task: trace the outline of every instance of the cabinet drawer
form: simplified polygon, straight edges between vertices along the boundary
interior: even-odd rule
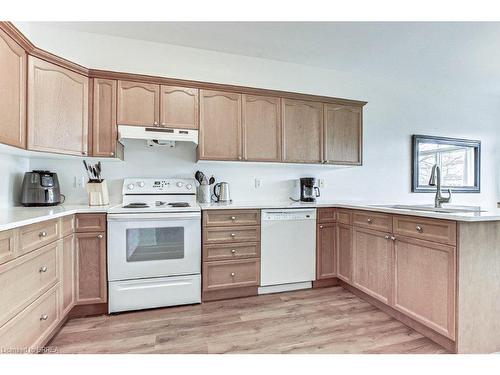
[[[46,293],[30,305],[12,320],[0,328],[0,346],[5,350],[10,350],[14,352],[24,352],[38,349],[44,342],[55,328],[59,322],[59,310],[58,306],[59,296],[59,285],[56,285]]]
[[[353,225],[372,229],[387,232],[392,232],[392,215],[365,211],[354,211],[352,215],[352,221]]]
[[[20,250],[22,253],[26,253],[46,245],[59,239],[60,229],[59,219],[34,224],[20,228]]]
[[[205,244],[220,243],[243,242],[260,242],[260,226],[246,227],[208,227],[204,228],[204,236],[203,236]]]
[[[258,286],[260,283],[260,261],[256,259],[248,259],[246,260],[238,260],[211,262],[207,262],[203,264],[203,288],[205,291],[210,290],[216,290],[230,288],[250,286]]]
[[[0,326],[8,320],[18,313],[51,287],[59,280],[59,267],[57,250],[60,245],[60,241],[57,241],[29,254],[27,254],[12,261],[0,266]]]
[[[203,261],[225,260],[243,258],[256,258],[260,257],[260,243],[243,243],[241,244],[229,244],[207,245],[203,246]]]
[[[337,211],[337,222],[344,224],[350,225],[352,222],[352,212],[348,210],[344,210],[340,209],[338,210]]]
[[[400,216],[398,215],[393,217],[393,230],[395,234],[442,243],[452,245],[456,245],[456,222],[446,220]]]
[[[9,230],[0,232],[0,264],[13,259],[18,255],[18,229]]]
[[[75,220],[74,215],[69,215],[71,216],[66,216],[62,218],[61,219],[61,238],[65,237],[74,233],[74,228]]]
[[[320,223],[325,223],[332,222],[336,221],[336,209],[334,208],[319,208],[317,211],[317,222]]]
[[[215,210],[211,211],[203,211],[203,226],[220,226],[253,225],[260,225],[260,210]]]
[[[101,232],[106,231],[106,214],[77,214],[76,217],[76,232]]]

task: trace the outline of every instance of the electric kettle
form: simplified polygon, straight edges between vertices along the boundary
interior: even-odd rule
[[[216,184],[215,183],[214,189],[213,200],[216,202],[231,202],[229,186],[230,185],[226,182],[221,182]]]

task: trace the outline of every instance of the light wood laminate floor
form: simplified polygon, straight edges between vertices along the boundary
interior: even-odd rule
[[[330,287],[206,303],[199,305],[184,306],[70,320],[48,345],[57,348],[59,353],[446,353],[445,349],[349,292],[339,287]]]

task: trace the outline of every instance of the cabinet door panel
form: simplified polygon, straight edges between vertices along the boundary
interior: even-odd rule
[[[200,90],[200,132],[199,159],[218,160],[241,160],[241,94],[215,91]]]
[[[455,247],[404,237],[398,237],[395,244],[394,304],[395,308],[442,334],[452,339],[455,337],[455,294],[456,272],[456,251]]]
[[[117,112],[117,120],[119,125],[142,126],[146,127],[151,126],[158,126],[159,122],[160,85],[127,81],[118,81]]]
[[[61,261],[62,269],[61,275],[62,291],[62,316],[65,316],[71,309],[74,305],[75,301],[75,247],[74,243],[75,239],[74,235],[69,235],[63,239],[62,248],[62,263]]]
[[[351,282],[352,266],[352,227],[338,223],[337,226],[337,276],[344,281],[349,283]]]
[[[107,302],[107,283],[106,260],[106,237],[105,233],[76,233],[76,240],[77,268],[77,304],[103,303]]]
[[[337,228],[335,223],[326,223],[324,224],[318,224],[317,229],[317,262],[316,275],[317,279],[324,279],[331,278],[336,276],[336,266],[337,262],[336,255],[336,234]]]
[[[198,129],[199,125],[198,100],[199,89],[181,87],[167,86],[162,85],[161,88],[160,109],[161,125],[163,127],[190,129]]]
[[[391,296],[392,254],[393,242],[386,233],[358,228],[354,228],[353,245],[353,265],[352,284],[356,287],[387,304]]]
[[[323,104],[315,102],[303,101],[287,99],[283,99],[283,104],[282,108],[283,116],[283,124],[284,154],[283,161],[288,162],[313,163],[322,163],[322,140],[323,118]]]
[[[26,148],[26,99],[27,59],[25,51],[4,32],[0,28],[0,131],[0,143],[8,144],[17,147]]]
[[[361,164],[362,136],[362,109],[358,107],[345,106],[341,105],[325,104],[324,117],[325,128],[324,135],[325,160],[327,163],[350,164],[356,165]]]
[[[78,155],[86,155],[88,142],[88,78],[56,65],[30,56],[28,61],[29,65],[28,84],[28,149],[33,150]]]
[[[244,159],[252,161],[281,161],[281,125],[280,98],[249,95],[243,95],[242,108],[243,149]]]
[[[116,80],[98,79],[94,79],[93,96],[93,156],[108,157],[115,156],[117,137],[116,106],[117,84]]]

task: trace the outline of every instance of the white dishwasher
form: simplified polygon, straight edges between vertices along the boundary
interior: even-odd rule
[[[272,293],[291,290],[310,288],[315,277],[316,265],[316,209],[276,209],[262,210],[261,215],[261,286],[258,294]]]

